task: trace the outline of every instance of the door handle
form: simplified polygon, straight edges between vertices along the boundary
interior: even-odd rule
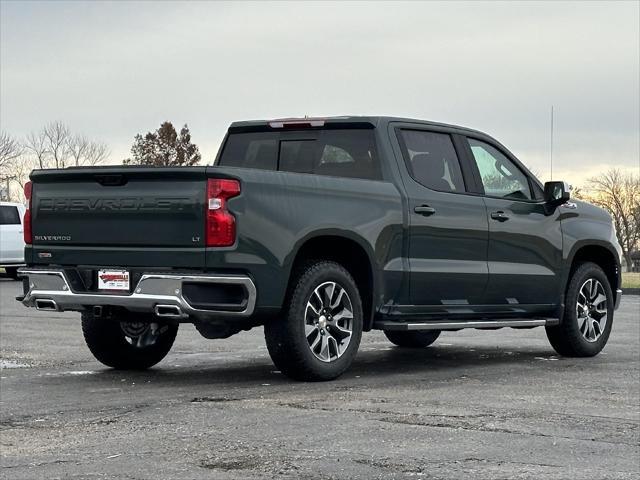
[[[510,217],[502,211],[491,212],[491,218],[498,221],[503,222],[509,220]]]
[[[414,208],[414,212],[419,214],[421,215],[428,216],[433,215],[436,211],[434,208],[427,205],[420,205],[422,206],[417,206]]]

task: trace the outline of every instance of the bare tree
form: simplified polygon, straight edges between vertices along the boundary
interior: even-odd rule
[[[13,167],[13,171],[14,175],[12,179],[20,188],[21,192],[26,182],[29,181],[29,176],[32,170],[34,170],[34,164],[32,160],[25,156],[24,156],[14,163]]]
[[[605,209],[611,214],[617,232],[618,240],[622,248],[628,270],[632,267],[631,254],[638,246],[640,242],[640,176],[624,172],[618,169],[610,169],[602,175],[588,179],[587,187],[589,192],[583,195],[591,202]]]
[[[43,130],[36,132],[32,132],[26,136],[24,144],[25,149],[34,157],[35,163],[34,169],[35,168],[43,169],[48,167],[48,156],[49,154],[46,135]]]
[[[47,125],[41,130],[32,132],[27,135],[23,143],[24,151],[23,155],[12,164],[12,181],[23,187],[28,179],[30,172],[35,169],[58,168],[64,168],[68,166],[75,166],[96,165],[106,160],[109,154],[107,146],[103,143],[91,140],[81,134],[72,134],[69,128],[64,124],[58,121]]]
[[[13,163],[22,155],[24,149],[18,141],[6,132],[0,132],[0,180],[5,180],[12,177],[12,173],[11,172]]]
[[[76,134],[68,137],[66,145],[67,150],[72,159],[73,165],[77,166],[81,166],[84,162],[90,143],[84,135],[80,134]]]
[[[46,141],[47,149],[52,158],[55,168],[62,168],[66,167],[69,154],[68,144],[71,137],[70,131],[66,125],[59,121],[55,121],[50,123],[44,127],[43,131]]]
[[[89,143],[89,147],[86,154],[86,160],[85,164],[92,165],[96,165],[101,163],[105,161],[109,156],[110,152],[106,144],[99,142],[93,141]]]
[[[70,156],[72,161],[72,165],[76,166],[95,165],[100,163],[106,159],[109,153],[108,147],[104,143],[88,140],[84,135],[78,134],[69,136],[67,143],[67,151]]]

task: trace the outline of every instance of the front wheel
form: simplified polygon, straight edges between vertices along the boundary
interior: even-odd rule
[[[82,329],[86,343],[95,358],[105,365],[115,369],[128,370],[140,370],[149,368],[161,361],[169,352],[174,342],[178,329],[178,324],[163,324],[151,322],[134,322],[129,319],[107,318],[97,318],[90,312],[82,312]]]
[[[602,269],[597,264],[586,262],[576,268],[568,285],[565,300],[566,304],[562,322],[559,326],[546,327],[547,336],[553,348],[561,355],[575,357],[587,357],[597,355],[607,343],[613,324],[614,301],[612,292],[608,279]]]
[[[294,284],[287,299],[283,318],[269,322],[265,325],[265,337],[269,353],[276,367],[288,376],[296,380],[317,381],[331,380],[341,375],[351,364],[357,352],[361,338],[363,323],[363,314],[360,296],[356,283],[347,270],[337,263],[328,261],[316,261],[308,264],[300,270],[293,280]]]

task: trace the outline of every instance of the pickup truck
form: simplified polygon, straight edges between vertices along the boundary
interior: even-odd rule
[[[98,361],[115,369],[143,369],[155,365],[170,351],[180,323],[191,322],[206,339],[222,338],[263,325],[267,348],[277,368],[294,379],[316,381],[337,378],[352,364],[363,333],[377,328],[398,347],[421,348],[432,344],[441,332],[472,328],[481,329],[545,327],[551,345],[561,356],[594,356],[606,345],[620,298],[620,249],[609,214],[593,205],[571,199],[568,184],[556,181],[543,184],[508,150],[489,135],[467,128],[417,120],[385,117],[335,117],[233,122],[213,165],[173,168],[114,166],[34,171],[24,193],[30,202],[25,221],[24,295],[17,298],[26,306],[48,311],[80,311],[85,342]]]

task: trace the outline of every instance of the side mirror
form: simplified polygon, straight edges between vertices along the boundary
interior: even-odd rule
[[[553,207],[561,205],[569,201],[570,199],[570,186],[566,182],[560,181],[549,181],[544,184],[544,197],[545,201],[548,205]]]

